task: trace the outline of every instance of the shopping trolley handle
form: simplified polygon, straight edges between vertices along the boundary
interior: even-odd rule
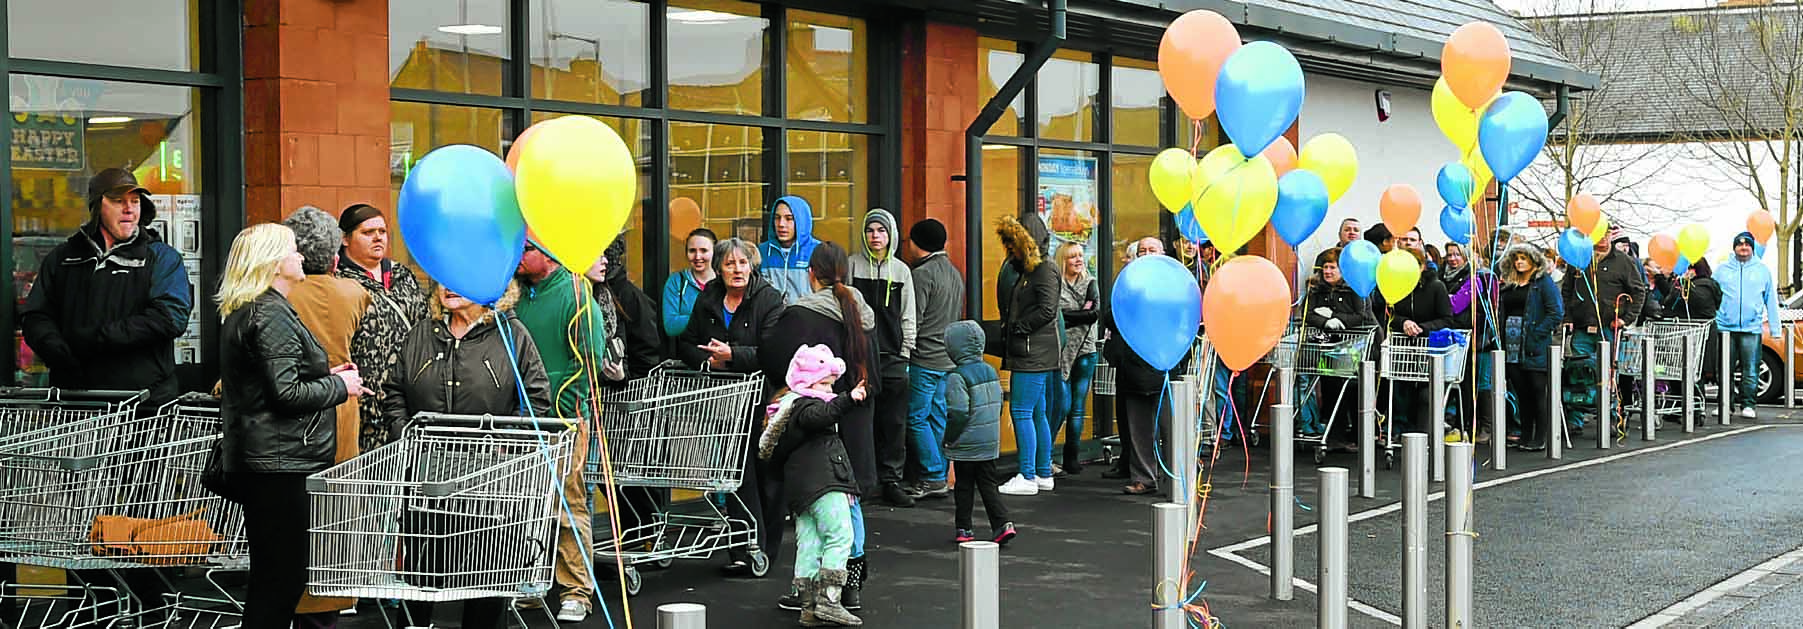
[[[521,428],[539,430],[555,429],[564,426],[564,421],[555,418],[543,417],[498,416],[490,414],[477,415],[450,414],[425,412],[415,414],[411,426],[444,425],[472,426],[485,429],[506,428]]]
[[[54,402],[63,401],[90,402],[125,402],[140,399],[149,392],[143,390],[132,391],[124,390],[88,390],[66,389],[54,387],[0,387],[0,399]]]

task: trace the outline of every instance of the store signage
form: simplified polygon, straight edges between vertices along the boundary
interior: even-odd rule
[[[57,170],[77,171],[83,168],[83,156],[85,119],[52,115],[14,114],[11,127],[11,167],[19,169]]]

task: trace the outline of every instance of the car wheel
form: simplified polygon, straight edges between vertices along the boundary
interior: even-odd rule
[[[1784,366],[1779,356],[1768,350],[1761,350],[1757,372],[1757,379],[1756,399],[1760,404],[1771,405],[1782,403],[1783,391],[1782,383],[1778,382],[1773,378],[1773,374],[1783,373]]]

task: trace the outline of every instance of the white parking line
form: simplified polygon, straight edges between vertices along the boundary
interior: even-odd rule
[[[1652,447],[1627,451],[1599,458],[1490,479],[1473,485],[1474,490],[1499,486],[1566,471],[1575,470],[1633,457],[1770,428],[1773,425],[1755,425],[1693,439],[1679,441]],[[1270,575],[1269,567],[1237,554],[1247,550],[1271,544],[1271,535],[1265,535],[1209,550],[1210,555],[1250,568],[1262,574]],[[1364,603],[1349,599],[1349,605],[1353,610],[1400,627],[1401,619],[1396,615]],[[1400,501],[1356,513],[1348,517],[1348,523],[1370,519],[1399,511],[1402,506]],[[1298,577],[1294,579],[1295,586],[1312,593],[1317,591],[1313,583]],[[1314,533],[1319,526],[1312,524],[1295,529],[1293,538]],[[1430,502],[1444,499],[1445,491],[1431,492],[1426,498]]]
[[[1688,613],[1734,592],[1770,574],[1803,560],[1803,547],[1799,547],[1743,572],[1730,577],[1685,599],[1628,626],[1628,629],[1654,629],[1680,620]]]

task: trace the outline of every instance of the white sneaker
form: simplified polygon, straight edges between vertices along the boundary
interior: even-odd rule
[[[563,600],[558,611],[556,618],[559,622],[576,623],[585,620],[590,611],[587,605],[581,601],[573,600]]]
[[[1740,417],[1747,419],[1753,419],[1757,417],[1754,409],[1750,407],[1741,409],[1740,413]]]
[[[356,607],[351,607],[341,610],[339,613],[340,616],[355,616],[359,613]]]
[[[1039,491],[1039,486],[1035,481],[1027,479],[1020,475],[1017,475],[998,488],[999,492],[1006,495],[1023,496],[1031,496],[1036,495]]]
[[[1054,491],[1054,479],[1046,476],[1041,478],[1036,478],[1035,482],[1039,491]]]

